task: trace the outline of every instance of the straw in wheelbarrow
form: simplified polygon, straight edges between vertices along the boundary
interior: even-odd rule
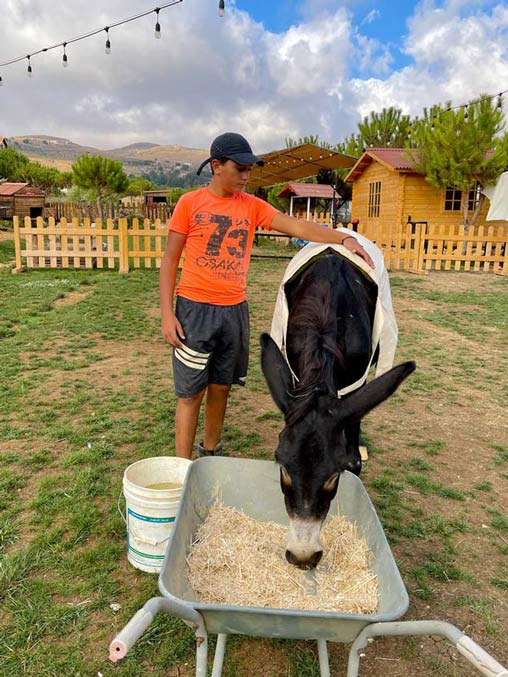
[[[257,521],[235,509],[216,502],[199,528],[187,558],[189,581],[199,601],[214,604],[371,614],[377,610],[378,602],[377,578],[368,567],[372,556],[364,539],[359,537],[355,525],[342,516],[332,516],[322,529],[323,558],[315,570],[307,573],[288,563],[285,558],[287,528],[279,524]]]

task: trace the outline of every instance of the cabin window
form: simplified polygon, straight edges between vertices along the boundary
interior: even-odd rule
[[[468,197],[468,210],[473,211],[475,210],[479,202],[481,194],[481,188],[479,182],[476,182],[475,187],[469,190]]]
[[[373,182],[369,184],[369,192],[368,215],[370,217],[379,217],[380,213],[381,184],[381,180],[377,182]]]
[[[447,187],[445,193],[445,200],[444,207],[445,211],[461,211],[462,191],[457,189],[453,187]]]

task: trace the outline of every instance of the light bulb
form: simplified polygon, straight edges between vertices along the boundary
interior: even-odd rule
[[[159,21],[159,9],[158,7],[155,11],[157,16],[157,20],[155,26],[155,30],[154,34],[156,39],[160,39],[161,37],[161,29]]]
[[[67,68],[68,66],[68,58],[66,54],[67,53],[64,53],[62,59],[62,64],[64,68]]]
[[[224,0],[219,0],[219,17],[223,17],[225,12],[225,4]]]
[[[106,33],[107,37],[105,45],[105,52],[106,54],[110,54],[111,52],[111,45],[109,37],[109,28],[107,25],[104,29],[104,30]]]

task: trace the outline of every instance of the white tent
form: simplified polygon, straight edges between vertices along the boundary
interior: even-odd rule
[[[504,172],[499,178],[496,184],[487,186],[481,191],[490,199],[490,207],[486,219],[488,221],[508,220],[508,172]]]

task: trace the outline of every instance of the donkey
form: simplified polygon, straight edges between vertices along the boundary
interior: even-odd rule
[[[322,256],[314,258],[304,271],[286,283],[285,290],[289,311],[285,346],[287,361],[270,335],[261,334],[261,366],[274,401],[285,417],[285,426],[279,436],[276,459],[280,467],[280,482],[290,522],[286,554],[288,562],[304,568],[315,567],[322,556],[320,529],[338,488],[340,474],[346,469],[360,475],[361,463],[359,448],[360,421],[366,414],[393,394],[400,384],[417,367],[414,362],[403,363],[341,398],[336,395],[343,387],[361,380],[372,361],[376,346],[372,346],[372,333],[377,297],[377,285],[356,266],[331,248],[327,248]]]

